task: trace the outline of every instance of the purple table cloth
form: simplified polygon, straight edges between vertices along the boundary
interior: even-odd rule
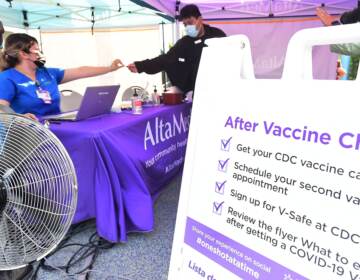
[[[151,231],[154,225],[153,210],[153,203],[157,196],[183,166],[190,120],[191,106],[190,102],[174,106],[164,106],[145,108],[142,115],[134,115],[129,112],[115,113],[79,122],[63,122],[59,124],[51,124],[50,128],[65,146],[75,166],[78,182],[78,204],[73,223],[75,223],[96,217],[97,232],[100,236],[112,242],[125,242],[127,238],[127,232],[136,231]]]

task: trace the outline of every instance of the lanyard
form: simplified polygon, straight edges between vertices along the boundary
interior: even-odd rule
[[[51,96],[48,90],[42,89],[40,83],[37,81],[35,81],[36,89],[36,93],[38,98],[42,99],[42,101],[46,104],[51,104],[52,102]]]

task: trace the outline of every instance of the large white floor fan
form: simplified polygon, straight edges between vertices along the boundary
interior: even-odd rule
[[[64,147],[54,134],[41,124],[19,115],[0,113],[0,270],[14,270],[25,266],[34,261],[42,258],[54,250],[69,229],[75,212],[77,200],[77,184],[75,171],[71,160]]]

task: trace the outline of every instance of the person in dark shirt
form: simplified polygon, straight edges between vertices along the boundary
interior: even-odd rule
[[[346,12],[343,13],[340,18],[340,23],[343,24],[348,24],[355,23],[360,21],[360,7],[358,7],[350,11]]]
[[[127,66],[130,71],[134,73],[140,73],[144,72],[148,74],[155,74],[162,71],[166,72],[172,84],[180,89],[185,93],[189,91],[194,90],[195,82],[199,65],[202,49],[205,45],[204,42],[206,39],[218,37],[225,37],[226,35],[223,31],[217,28],[204,24],[200,11],[196,5],[191,4],[183,7],[180,12],[180,19],[184,24],[187,35],[177,41],[175,45],[166,53],[152,59],[148,59],[141,61],[137,61]]]
[[[315,10],[318,16],[322,23],[326,26],[331,26],[343,24],[351,24],[356,23],[360,21],[360,9],[359,7],[347,12],[345,12],[340,16],[339,20],[331,15],[322,7],[319,7]],[[334,44],[330,45],[330,50],[335,53],[343,55],[356,56],[360,56],[360,42],[352,42],[354,43]]]
[[[345,12],[340,16],[339,20],[328,14],[326,10],[322,7],[317,7],[316,12],[318,16],[325,26],[335,25],[344,24],[350,24],[355,23],[360,21],[360,7],[358,7],[350,11]]]

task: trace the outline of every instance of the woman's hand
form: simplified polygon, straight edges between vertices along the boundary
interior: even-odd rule
[[[34,114],[30,113],[26,113],[25,115],[24,113],[24,116],[32,120],[37,121],[38,121],[38,119]]]
[[[124,65],[120,59],[115,59],[110,66],[110,70],[111,72],[119,69],[120,68],[124,67]]]

